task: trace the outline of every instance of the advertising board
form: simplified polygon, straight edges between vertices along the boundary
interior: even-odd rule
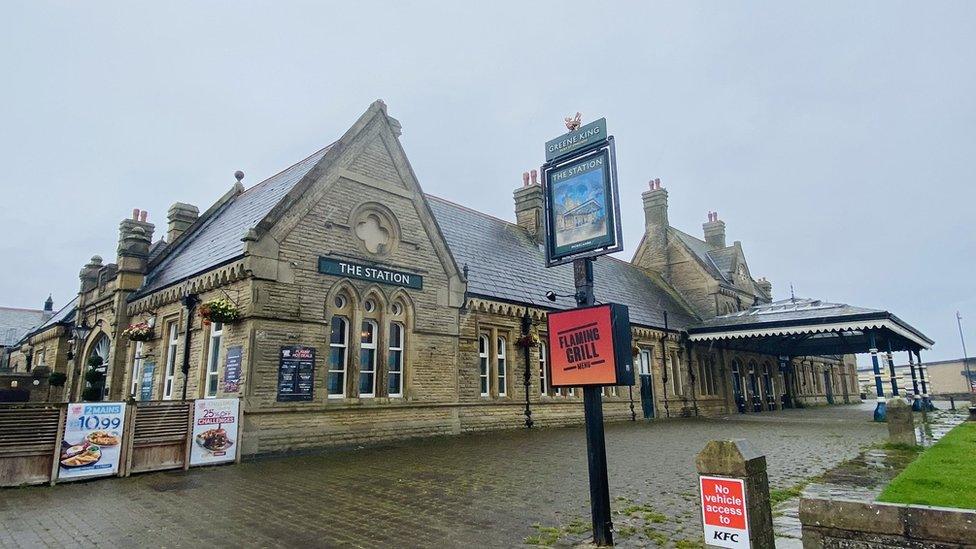
[[[549,378],[553,387],[570,387],[616,385],[631,385],[634,378],[632,344],[627,306],[616,304],[605,304],[548,313],[548,334]]]
[[[216,464],[235,461],[237,456],[237,448],[240,400],[236,398],[224,399],[199,399],[195,402],[190,460],[191,466]]]
[[[63,440],[59,456],[58,480],[65,480],[114,475],[118,473],[125,425],[126,404],[121,402],[94,402],[90,403],[68,403]]]

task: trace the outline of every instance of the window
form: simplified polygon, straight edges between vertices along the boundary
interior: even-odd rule
[[[540,394],[544,396],[548,394],[549,390],[549,383],[547,377],[547,349],[545,341],[540,341],[538,346],[539,356],[539,368],[540,390]]]
[[[207,354],[206,387],[205,397],[209,398],[216,397],[218,392],[219,372],[219,357],[220,345],[222,337],[222,323],[218,322],[212,322]]]
[[[506,339],[503,337],[498,337],[496,342],[497,346],[497,368],[498,396],[506,396],[507,381],[506,348]]]
[[[367,299],[364,303],[364,308],[365,312],[370,313],[374,312],[376,308],[375,302],[371,299]]]
[[[376,358],[377,342],[377,323],[371,320],[363,320],[362,325],[360,348],[359,397],[375,397]]]
[[[387,392],[389,397],[400,397],[403,393],[403,353],[404,345],[403,324],[396,322],[390,322],[390,333],[388,346],[387,381]]]
[[[168,324],[167,330],[168,334],[168,340],[166,360],[166,365],[163,382],[163,399],[168,400],[172,398],[174,388],[175,372],[177,356],[178,338],[178,325],[176,321],[173,321]]]
[[[671,379],[673,395],[678,396],[683,394],[683,389],[681,379],[680,365],[677,353],[671,352],[671,366],[669,378]]]
[[[700,390],[700,394],[705,395],[713,395],[717,394],[713,371],[714,362],[711,356],[698,357],[698,385]]]
[[[143,341],[138,341],[135,345],[133,364],[131,375],[131,382],[130,397],[134,399],[138,393],[139,395],[139,386],[141,378],[142,365],[143,361]]]
[[[341,398],[345,396],[345,378],[347,365],[348,323],[344,317],[338,316],[333,316],[331,327],[329,368],[328,373],[328,398]]]
[[[481,396],[489,396],[489,353],[488,349],[489,345],[489,340],[487,336],[483,335],[479,337],[479,356],[480,378],[480,392]]]

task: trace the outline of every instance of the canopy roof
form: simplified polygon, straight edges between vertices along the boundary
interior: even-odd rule
[[[778,355],[801,356],[837,355],[863,353],[870,350],[869,334],[874,332],[877,348],[882,351],[913,351],[930,348],[934,342],[919,331],[889,312],[812,299],[793,298],[751,307],[746,310],[713,318],[687,329],[691,341],[716,341],[726,348]]]

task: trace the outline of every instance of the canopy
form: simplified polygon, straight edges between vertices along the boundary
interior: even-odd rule
[[[890,312],[806,298],[793,298],[751,307],[746,310],[713,318],[687,329],[690,340],[703,342],[715,341],[725,348],[783,356],[816,356],[866,353],[871,348],[870,335],[874,335],[876,348],[880,351],[917,351],[931,348],[934,342],[919,331]]]

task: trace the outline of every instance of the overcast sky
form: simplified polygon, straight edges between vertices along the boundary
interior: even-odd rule
[[[318,2],[71,2],[24,2],[3,2],[0,13],[0,175],[3,203],[0,219],[0,306],[39,307],[50,292],[59,308],[78,291],[78,270],[94,253],[114,262],[118,224],[135,207],[146,209],[162,236],[168,205],[184,200],[205,209],[234,183],[233,171],[243,169],[249,187],[334,140],[378,97],[403,124],[402,142],[425,191],[513,220],[512,194],[524,171],[542,164],[544,141],[563,132],[562,117],[580,110],[587,122],[604,115],[616,140],[627,259],[644,230],[640,196],[650,178],[659,177],[670,194],[671,224],[700,237],[707,210],[716,210],[727,225],[728,241],[742,240],[753,276],[771,279],[776,299],[789,296],[791,282],[799,295],[888,309],[938,341],[928,360],[962,356],[954,313],[961,310],[970,344],[976,350],[976,325],[973,163],[976,153],[976,3],[822,2],[807,6],[772,3],[708,3],[485,2],[480,8],[457,2],[345,2],[329,8]]]

